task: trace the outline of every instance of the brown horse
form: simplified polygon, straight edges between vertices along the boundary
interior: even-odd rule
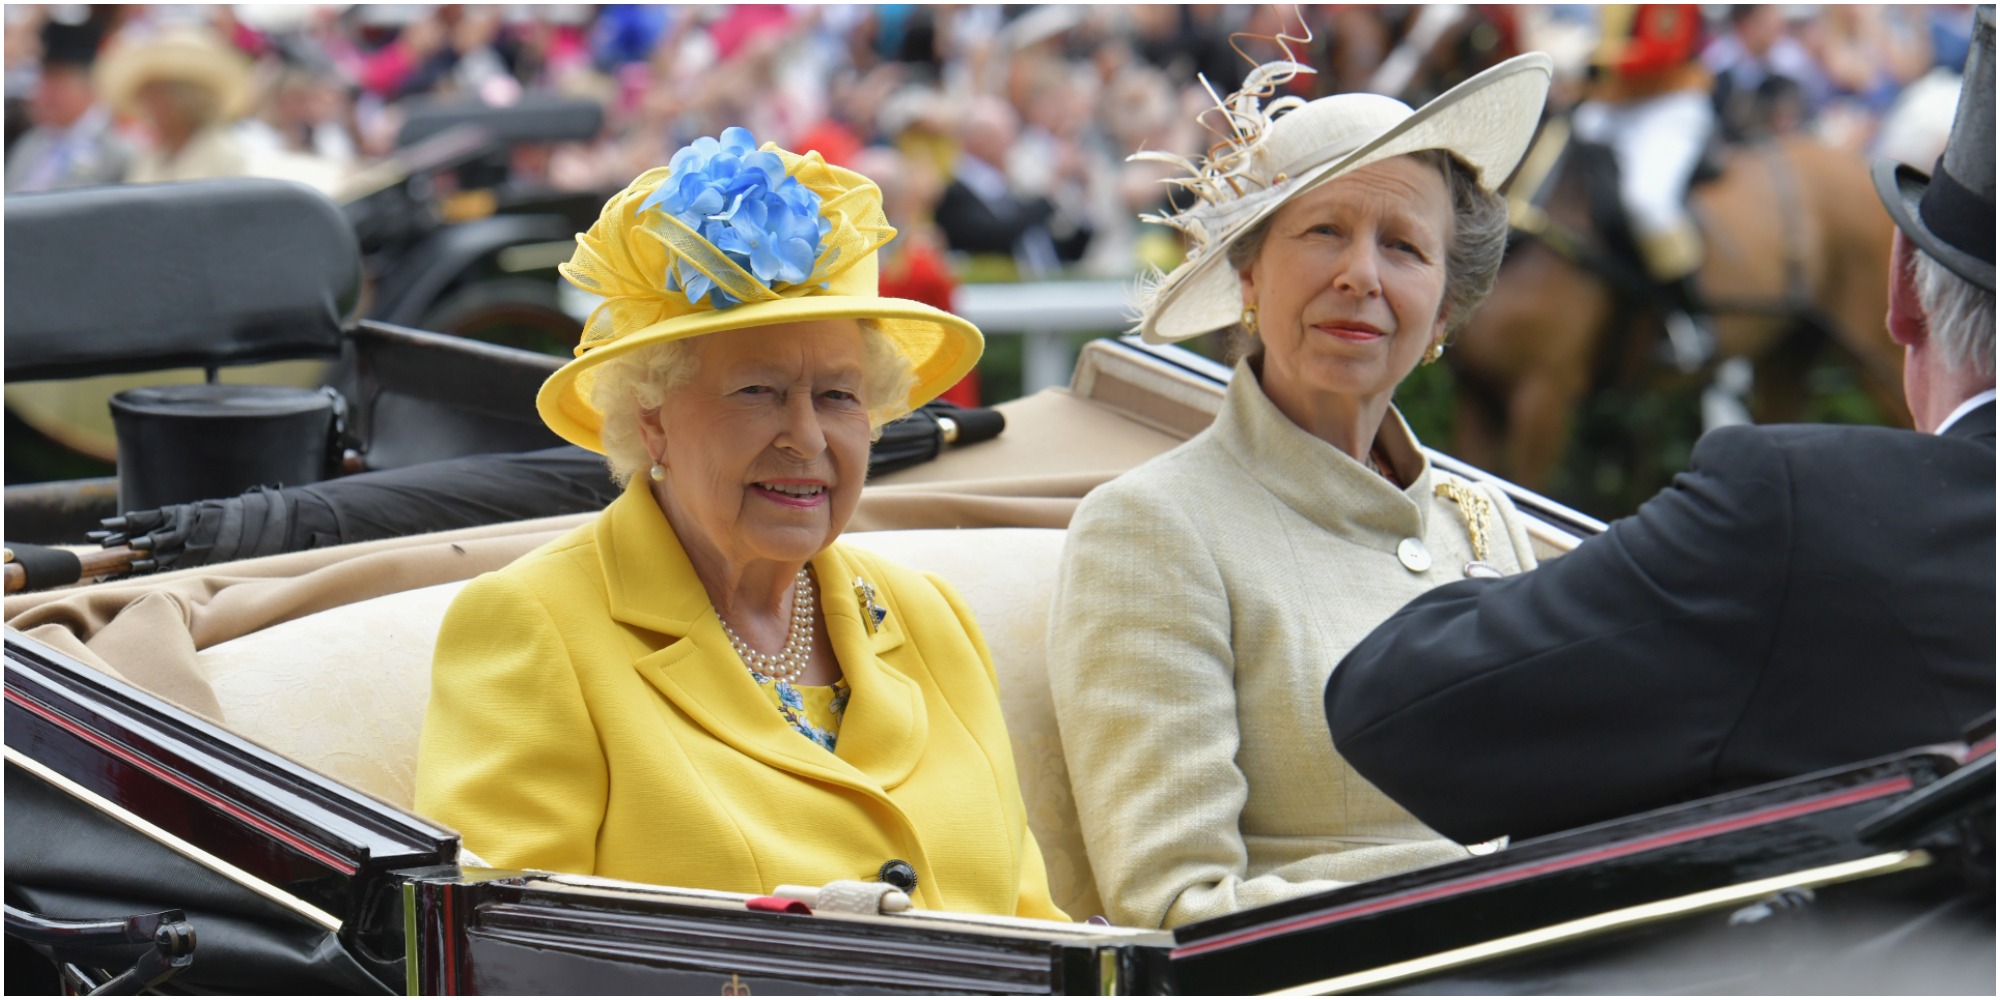
[[[1798,420],[1807,399],[1805,378],[1811,360],[1823,350],[1835,349],[1855,365],[1863,385],[1888,419],[1909,424],[1901,392],[1901,352],[1884,331],[1891,228],[1860,159],[1806,139],[1788,138],[1728,151],[1718,177],[1696,188],[1690,201],[1705,233],[1706,259],[1697,284],[1714,313],[1718,361],[1741,357],[1754,362],[1753,416],[1760,422]],[[1647,296],[1636,264],[1615,265],[1591,221],[1590,192],[1580,170],[1560,170],[1542,218],[1526,212],[1529,223],[1546,222],[1545,238],[1521,240],[1511,249],[1494,291],[1446,352],[1458,385],[1453,447],[1460,457],[1537,489],[1545,486],[1571,440],[1573,418],[1595,391],[1668,392],[1700,384],[1655,360],[1664,333],[1661,308]]]

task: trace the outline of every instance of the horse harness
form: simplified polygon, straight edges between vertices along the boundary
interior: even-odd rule
[[[1630,247],[1621,247],[1616,235],[1627,231],[1623,205],[1616,191],[1616,162],[1605,156],[1606,169],[1582,180],[1595,233],[1583,232],[1551,216],[1547,209],[1565,172],[1576,166],[1577,149],[1589,145],[1573,139],[1566,116],[1552,116],[1543,124],[1522,163],[1502,191],[1507,202],[1511,240],[1536,239],[1569,263],[1598,276],[1618,294],[1612,324],[1624,326],[1639,309],[1659,299],[1659,292]],[[1803,231],[1805,212],[1794,174],[1775,142],[1764,140],[1746,146],[1769,174],[1775,191],[1784,258],[1784,296],[1778,301],[1708,299],[1704,304],[1712,315],[1754,315],[1792,318],[1831,334],[1836,322],[1813,302],[1807,280]],[[1622,365],[1621,338],[1615,338],[1595,371],[1593,382],[1601,388]],[[1712,228],[1698,210],[1690,210],[1705,238]],[[1718,174],[1706,165],[1696,173],[1696,186]]]

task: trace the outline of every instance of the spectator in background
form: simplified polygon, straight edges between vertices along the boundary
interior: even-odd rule
[[[1252,12],[1252,8],[1223,5],[1160,5],[1133,8],[1130,12],[1135,22],[1138,55],[1173,78],[1184,79],[1195,73],[1204,78],[1217,94],[1232,93],[1239,89],[1252,64],[1233,49],[1230,36]]]
[[[1868,110],[1877,114],[1886,109],[1900,89],[1932,67],[1929,27],[1922,10],[1914,5],[1906,8],[1876,5],[1830,5],[1816,18],[1819,61],[1840,89],[1853,96]]]
[[[444,6],[437,10],[438,44],[429,47],[427,58],[416,65],[402,83],[404,94],[431,94],[473,97],[489,105],[509,105],[518,100],[523,89],[512,73],[515,45],[503,32],[499,14],[495,9],[473,6]]]
[[[1179,237],[1132,221],[1166,196],[1155,165],[1125,163],[1139,149],[1194,155],[1214,140],[1188,124],[1188,113],[1212,99],[1192,78],[1200,71],[1219,94],[1230,92],[1250,64],[1231,44],[1261,59],[1280,56],[1272,34],[1313,35],[1291,52],[1322,71],[1290,85],[1301,98],[1343,91],[1380,78],[1392,53],[1412,64],[1401,77],[1406,96],[1434,91],[1506,50],[1511,15],[1481,9],[1442,34],[1417,30],[1434,17],[1367,5],[1268,7],[1104,5],[1064,10],[994,5],[881,5],[819,9],[609,4],[595,6],[313,5],[303,13],[275,13],[279,6],[125,7],[129,21],[200,21],[226,49],[251,55],[259,117],[235,127],[250,156],[245,172],[304,177],[302,156],[323,164],[358,163],[390,153],[407,103],[431,97],[505,104],[535,92],[594,97],[607,104],[607,127],[600,141],[564,149],[543,175],[561,187],[611,189],[698,134],[739,122],[792,148],[813,147],[837,162],[863,147],[888,142],[955,183],[941,208],[949,244],[1005,262],[981,276],[1131,275],[1149,263],[1170,269],[1180,254]],[[1921,43],[1942,53],[1965,45],[1966,8],[1935,5],[1918,11],[1826,11],[1818,28],[1779,7],[1735,9],[1728,34],[1704,53],[1725,91],[1757,102],[1765,133],[1808,125],[1844,92],[1816,60],[1838,57],[1874,104],[1844,103],[1868,119],[1849,136],[1870,132],[1884,98],[1908,76],[1905,57]],[[41,7],[9,9],[9,96],[24,101],[33,91]],[[962,151],[995,130],[1011,136],[988,160]],[[1583,14],[1579,36],[1598,34],[1595,10]],[[1012,114],[989,107],[970,123],[967,111],[1000,100]],[[1877,27],[1897,30],[1896,39],[1876,39]]]
[[[447,29],[437,20],[427,16],[415,18],[395,32],[390,39],[361,57],[357,75],[362,89],[377,99],[385,101],[401,97],[417,89],[410,81],[422,66],[428,64],[447,42]]]
[[[675,18],[670,8],[654,4],[606,4],[601,7],[590,36],[591,49],[597,66],[605,72],[615,72],[628,65],[645,63]]]
[[[259,91],[264,97],[257,115],[245,120],[238,129],[239,137],[252,147],[315,157],[339,169],[351,165],[358,155],[347,121],[345,96],[324,58],[300,52],[274,63]]]
[[[28,111],[30,96],[38,79],[42,45],[38,35],[41,21],[21,5],[11,5],[0,12],[0,64],[0,86],[4,93],[4,148],[10,152],[18,139],[32,127]]]
[[[249,173],[247,153],[227,127],[245,110],[251,98],[247,63],[243,56],[204,28],[176,24],[147,37],[121,38],[98,66],[100,88],[112,105],[146,123],[152,136],[152,146],[140,154],[125,180],[138,183],[239,176]]]
[[[1928,26],[1915,6],[1906,7],[1829,5],[1813,18],[1800,24],[1803,38],[1834,85],[1834,98],[1819,117],[1813,133],[1826,144],[1858,152],[1866,147],[1874,135],[1878,118],[1888,110],[1901,90],[1931,68],[1931,53]]]
[[[39,74],[27,109],[33,125],[9,152],[5,173],[5,189],[8,193],[59,189],[113,183],[123,179],[134,155],[130,147],[112,131],[109,111],[98,100],[90,73],[102,38],[102,27],[92,22],[71,24],[51,18],[40,27],[41,51]]]
[[[1643,263],[1673,309],[1666,324],[1675,362],[1684,371],[1695,371],[1714,354],[1714,336],[1693,283],[1704,257],[1703,237],[1684,203],[1689,184],[1714,126],[1709,76],[1697,59],[1702,31],[1699,8],[1691,4],[1608,5],[1602,10],[1603,34],[1593,65],[1599,72],[1589,98],[1574,111],[1572,122],[1577,137],[1609,146],[1619,164],[1619,198],[1628,213]]]
[[[1010,254],[1020,277],[1042,277],[1056,274],[1063,260],[1079,257],[1090,237],[1089,229],[1076,229],[1060,246],[1049,225],[1058,209],[1047,197],[1015,194],[1004,165],[1019,136],[1019,121],[1012,107],[999,98],[981,97],[967,110],[962,129],[962,149],[954,165],[954,174],[936,209],[936,219],[951,249],[973,254]]]
[[[846,166],[875,182],[884,194],[884,214],[898,234],[878,251],[880,292],[883,296],[914,300],[946,312],[956,312],[956,281],[944,256],[944,245],[931,216],[931,207],[937,203],[942,184],[934,169],[920,159],[910,159],[891,147],[875,146],[856,152]],[[976,368],[938,398],[962,406],[978,406],[982,397]]]
[[[1093,123],[1102,87],[1090,67],[1052,59],[1039,64],[1024,88],[1030,99],[1019,105],[1025,125],[1007,159],[1006,172],[1015,191],[1024,196],[1046,198],[1056,209],[1048,223],[1062,265],[1080,264],[1100,229],[1121,224],[1113,177],[1119,165]]]
[[[1788,94],[1797,94],[1806,120],[1829,100],[1833,87],[1811,53],[1788,32],[1783,10],[1775,5],[1748,4],[1731,7],[1728,31],[1704,49],[1701,59],[1715,77],[1713,99],[1725,137],[1735,142],[1778,132],[1770,127],[1773,109],[1780,107]]]

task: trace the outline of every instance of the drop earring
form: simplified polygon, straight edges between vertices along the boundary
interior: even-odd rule
[[[649,472],[649,476],[652,481],[657,482],[662,482],[666,477],[666,468],[661,464],[656,462],[651,465]]]

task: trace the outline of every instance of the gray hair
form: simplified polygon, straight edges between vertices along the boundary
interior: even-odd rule
[[[698,369],[698,355],[691,337],[642,348],[600,364],[590,391],[591,404],[603,415],[600,438],[612,477],[621,485],[654,462],[639,431],[639,411],[658,409],[672,392],[688,384]],[[916,384],[916,374],[911,363],[874,319],[857,319],[862,334],[864,374],[863,388],[873,439],[879,439],[881,426],[907,412],[908,397]]]
[[[1953,371],[1969,368],[1976,374],[1990,378],[1995,373],[1995,294],[1962,278],[1920,249],[1910,254],[1912,276],[1931,340],[1947,369]]]
[[[1445,260],[1446,284],[1440,310],[1447,318],[1447,336],[1461,329],[1494,286],[1504,255],[1509,227],[1505,198],[1481,186],[1474,170],[1448,151],[1430,148],[1407,155],[1439,169],[1446,182],[1452,206],[1453,226]],[[1257,258],[1268,235],[1275,212],[1236,240],[1228,249],[1228,264],[1238,272],[1247,271]],[[1239,325],[1230,333],[1235,355],[1261,354],[1262,345]]]

